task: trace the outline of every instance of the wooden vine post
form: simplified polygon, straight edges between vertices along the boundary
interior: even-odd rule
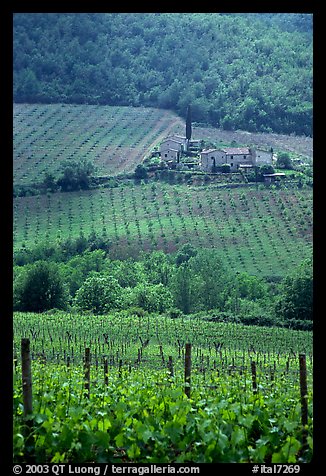
[[[104,383],[107,387],[108,385],[108,360],[106,357],[104,360]]]
[[[185,350],[185,394],[186,394],[188,398],[190,398],[191,390],[191,345],[190,343],[186,343]]]
[[[32,383],[31,368],[30,345],[30,340],[27,338],[22,338],[21,343],[21,348],[22,370],[22,380],[23,398],[24,414],[24,418],[31,414],[33,410],[32,405]]]
[[[85,348],[85,362],[84,367],[85,383],[85,387],[84,387],[86,391],[85,394],[88,399],[90,396],[90,348]]]
[[[255,361],[251,361],[251,367],[252,379],[252,383],[253,393],[257,394],[257,380],[256,367],[256,363]]]
[[[302,430],[302,442],[304,448],[307,444],[307,440],[308,410],[308,406],[307,399],[308,401],[307,381],[306,358],[306,356],[304,353],[299,354],[300,378],[300,385],[301,407],[301,421],[303,429]]]
[[[172,356],[169,356],[167,366],[168,366],[168,370],[170,377],[173,377],[174,376],[173,361]]]

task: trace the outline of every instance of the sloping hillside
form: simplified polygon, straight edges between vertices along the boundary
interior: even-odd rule
[[[31,248],[43,242],[52,243],[59,239],[75,239],[82,234],[88,236],[93,233],[107,236],[110,242],[110,257],[123,259],[129,256],[138,256],[141,251],[161,249],[167,252],[174,252],[185,242],[191,243],[197,248],[216,248],[230,269],[247,272],[259,276],[282,276],[312,254],[312,189],[307,187],[300,189],[296,187],[281,190],[248,188],[244,189],[220,188],[213,185],[205,186],[171,185],[158,182],[141,185],[130,184],[117,187],[26,197],[19,197],[14,200],[14,247],[17,252],[23,247]]]
[[[14,184],[19,186],[42,182],[46,173],[58,176],[63,162],[70,159],[77,160],[86,159],[96,166],[95,176],[112,176],[124,173],[133,172],[137,164],[141,162],[145,154],[156,144],[171,132],[179,132],[183,126],[182,120],[172,112],[150,108],[138,108],[113,106],[69,105],[56,104],[44,105],[14,104]]]
[[[146,154],[166,136],[170,133],[184,133],[185,122],[173,112],[160,109],[110,106],[52,104],[53,105],[25,104],[14,104],[14,186],[29,185],[42,182],[46,174],[51,174],[57,177],[64,161],[86,159],[96,166],[95,176],[112,176],[124,173],[133,172],[137,164],[141,162]],[[261,133],[250,133],[242,131],[225,131],[221,129],[193,126],[193,138],[230,143],[237,142],[243,145],[253,145],[271,147],[276,151],[291,151],[308,158],[312,158],[312,139],[304,136],[290,136]]]
[[[19,13],[14,15],[14,102],[62,103],[140,106],[169,109],[184,117],[188,103],[192,104],[193,120],[229,130],[241,129],[253,132],[271,132],[312,136],[312,15],[296,14],[230,14],[208,13],[107,13],[91,14]]]

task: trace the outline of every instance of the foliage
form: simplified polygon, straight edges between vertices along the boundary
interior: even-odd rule
[[[199,288],[199,301],[202,309],[218,309],[222,310],[226,302],[231,283],[230,277],[218,253],[213,250],[200,250],[190,261],[191,273],[198,276]]]
[[[284,152],[279,152],[277,158],[276,167],[280,169],[285,169],[289,170],[293,169],[293,165],[290,157],[288,153]]]
[[[236,273],[235,286],[238,292],[240,298],[246,298],[250,300],[257,300],[266,297],[268,293],[267,287],[266,283],[255,276],[252,276],[247,273],[244,272],[240,273]]]
[[[285,320],[290,320],[294,319],[299,320],[313,320],[313,279],[312,264],[311,260],[306,260],[289,275],[283,281],[279,298],[276,304],[275,310],[276,314],[280,314]]]
[[[135,179],[140,180],[142,179],[146,179],[148,175],[147,168],[142,164],[138,164],[135,170],[134,175]]]
[[[82,310],[90,311],[96,314],[102,314],[108,312],[113,309],[120,309],[122,302],[122,297],[121,288],[118,282],[114,277],[104,274],[93,272],[85,281],[76,293],[75,300],[77,307]]]
[[[137,14],[129,13],[74,14],[36,13],[32,14],[16,13],[14,19],[14,102],[98,104],[144,106],[172,109],[185,118],[187,106],[191,103],[193,121],[213,124],[226,129],[304,134],[312,135],[312,15],[283,14],[282,21],[279,14],[261,14],[149,13]]]
[[[93,163],[84,159],[78,162],[70,160],[62,164],[63,174],[57,181],[58,186],[64,191],[84,190],[89,188],[90,184],[90,179],[95,169]]]
[[[184,262],[179,265],[175,273],[173,283],[173,288],[174,300],[176,307],[180,309],[184,314],[188,314],[198,309],[197,304],[200,297],[198,293],[199,288],[197,276],[192,275],[190,267],[188,262]]]
[[[66,307],[67,303],[67,294],[63,280],[59,272],[58,266],[54,263],[43,261],[37,261],[27,269],[25,273],[19,273],[18,277],[15,281],[14,292],[14,308],[18,310],[40,312],[55,308],[61,309]]]
[[[254,180],[258,182],[263,182],[264,180],[264,174],[271,174],[275,173],[274,167],[271,165],[270,165],[264,164],[266,165],[256,166],[255,169],[255,173]]]
[[[313,396],[312,333],[285,329],[262,328],[222,322],[208,322],[197,316],[175,319],[154,315],[148,316],[119,314],[102,316],[82,315],[58,312],[42,314],[18,313],[14,315],[14,342],[15,362],[13,383],[14,429],[14,463],[22,463],[28,460],[36,464],[53,463],[212,463],[230,462],[255,463],[302,463],[311,461],[313,442]],[[32,432],[28,439],[23,409],[20,356],[20,337],[33,334],[31,341],[32,354],[33,398]],[[308,413],[307,446],[303,449],[303,435],[301,423],[298,354],[303,352],[307,355]],[[185,342],[192,342],[191,398],[186,397],[184,390],[184,360],[180,354]],[[90,395],[86,399],[84,389],[85,378],[83,363],[85,345],[91,348]],[[256,363],[258,391],[254,393],[252,389],[251,363],[254,359]],[[175,375],[169,375],[163,356],[172,355]],[[102,363],[99,358],[103,353],[109,363],[105,384]],[[139,341],[143,345],[140,357]]]
[[[82,233],[76,238],[59,239],[51,243],[41,242],[30,248],[25,248],[25,247],[14,253],[14,264],[20,266],[33,263],[36,261],[43,260],[60,262],[64,262],[69,260],[77,255],[81,255],[85,252],[90,251],[101,250],[105,256],[109,247],[109,240],[103,236],[92,233],[86,238]]]
[[[198,251],[194,246],[188,243],[186,243],[180,247],[176,255],[175,260],[176,265],[179,266],[184,263],[188,262],[190,258],[196,256],[196,255]]]
[[[166,311],[170,309],[173,303],[172,299],[172,295],[168,288],[161,283],[157,284],[153,284],[139,283],[131,290],[126,303],[128,307],[134,305],[147,311],[152,313],[155,312],[161,313]]]

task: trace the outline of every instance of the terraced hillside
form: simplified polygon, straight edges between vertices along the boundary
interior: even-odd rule
[[[82,232],[86,237],[93,232],[107,235],[111,242],[110,257],[121,258],[138,255],[141,250],[163,249],[168,252],[175,251],[182,243],[189,242],[199,248],[217,248],[231,269],[244,271],[261,276],[274,275],[283,276],[294,266],[310,255],[312,250],[312,188],[290,188],[286,189],[254,188],[239,189],[221,188],[212,185],[202,186],[173,185],[158,183],[136,185],[132,184],[86,191],[15,198],[14,203],[14,249],[29,248],[43,241],[50,242],[59,238],[78,237]]]
[[[151,108],[113,107],[105,106],[52,104],[46,105],[14,104],[14,185],[25,185],[42,182],[46,173],[58,175],[62,162],[69,159],[74,160],[86,159],[94,164],[96,168],[96,174],[100,176],[112,176],[122,173],[133,172],[137,164],[141,162],[146,152],[171,132],[181,131],[182,123],[180,118],[172,112]]]

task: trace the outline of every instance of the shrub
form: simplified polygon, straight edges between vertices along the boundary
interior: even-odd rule
[[[54,263],[43,261],[39,261],[31,265],[16,283],[14,295],[14,308],[21,311],[40,312],[55,308],[64,309],[67,305],[68,299],[68,295],[57,265]]]
[[[90,311],[96,314],[103,314],[115,309],[121,309],[122,305],[122,289],[117,280],[112,276],[99,273],[92,273],[86,280],[76,293],[75,302],[78,308],[85,311]]]
[[[277,168],[281,169],[285,169],[292,170],[293,168],[292,162],[290,157],[288,153],[284,152],[280,152],[278,155],[276,165]]]

